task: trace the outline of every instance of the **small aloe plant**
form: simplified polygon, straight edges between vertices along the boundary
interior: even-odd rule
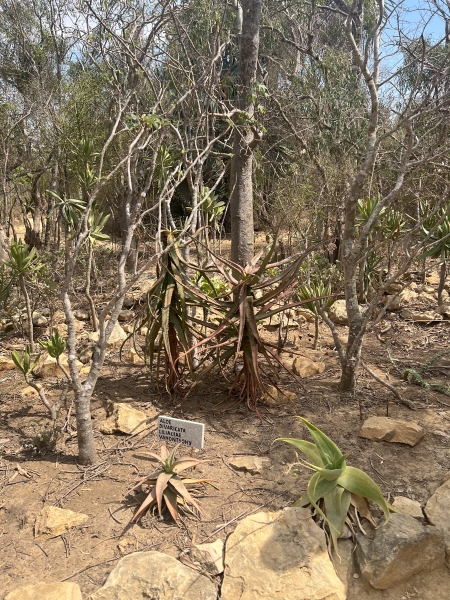
[[[43,388],[34,381],[32,373],[39,361],[40,354],[33,360],[30,345],[27,345],[21,357],[17,351],[13,351],[11,355],[14,362],[23,375],[26,383],[38,392],[40,398],[49,412],[51,420],[55,423],[58,417],[59,412],[67,394],[68,387],[67,382],[59,400],[53,406],[49,401]],[[70,375],[61,363],[60,358],[66,347],[66,342],[57,331],[47,342],[39,340],[39,345],[53,358],[55,358],[59,367],[63,372],[69,384],[71,381]]]
[[[311,505],[327,526],[334,546],[337,552],[337,541],[346,523],[353,529],[351,509],[353,505],[355,518],[354,524],[360,527],[357,512],[373,522],[367,500],[371,500],[383,511],[386,524],[389,519],[391,511],[395,512],[394,508],[387,503],[381,491],[375,482],[366,474],[362,471],[345,463],[350,454],[343,454],[333,441],[315,426],[302,417],[298,417],[308,429],[315,443],[293,438],[279,438],[275,441],[283,441],[290,444],[307,456],[310,462],[301,461],[299,463],[316,472],[308,482],[307,491],[293,505],[303,507]]]
[[[176,523],[179,516],[179,505],[189,512],[194,512],[189,508],[189,504],[201,515],[202,508],[186,487],[199,484],[208,484],[216,487],[210,479],[196,479],[180,477],[180,472],[195,467],[205,461],[185,456],[176,458],[176,452],[180,444],[176,445],[170,453],[163,444],[159,456],[153,453],[147,452],[141,453],[158,461],[161,467],[151,475],[141,478],[131,490],[135,489],[145,484],[152,486],[147,497],[133,517],[133,521],[137,521],[145,511],[157,506],[159,516],[162,520],[163,502]]]

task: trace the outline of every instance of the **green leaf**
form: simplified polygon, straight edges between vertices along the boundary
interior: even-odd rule
[[[337,541],[339,536],[342,532],[345,524],[345,520],[350,506],[351,493],[338,485],[324,496],[324,511],[330,525],[330,532],[336,552],[338,551],[338,546]]]
[[[384,498],[380,489],[374,481],[366,474],[362,471],[354,467],[346,466],[343,473],[337,481],[338,485],[355,494],[358,494],[371,500],[381,508],[385,516],[386,522],[389,520],[390,515],[389,506]]]
[[[310,442],[293,438],[278,438],[274,441],[279,441],[286,442],[290,444],[308,456],[308,457],[316,466],[323,467],[324,465],[320,454],[317,449],[316,445]]]
[[[308,428],[322,458],[324,465],[333,464],[338,460],[342,458],[343,454],[332,440],[316,427],[312,424],[302,417],[298,417],[305,425]]]

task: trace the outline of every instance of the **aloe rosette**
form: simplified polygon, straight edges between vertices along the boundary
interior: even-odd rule
[[[375,503],[383,512],[386,524],[391,514],[395,509],[387,503],[379,487],[368,475],[359,469],[345,464],[349,454],[343,454],[333,441],[315,426],[302,417],[298,417],[308,429],[315,443],[293,438],[279,438],[275,441],[283,441],[290,444],[307,456],[310,462],[300,461],[304,466],[315,471],[308,483],[306,492],[295,502],[294,506],[304,507],[311,505],[323,519],[327,525],[335,548],[337,549],[337,540],[347,522],[351,505],[363,515],[371,520],[367,499]]]

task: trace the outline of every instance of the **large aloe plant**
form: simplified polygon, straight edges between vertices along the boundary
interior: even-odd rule
[[[315,426],[302,417],[298,417],[308,429],[315,443],[293,438],[279,438],[275,441],[281,441],[289,443],[308,457],[309,461],[301,461],[299,463],[316,472],[308,482],[306,492],[293,505],[303,507],[311,505],[326,525],[336,551],[338,537],[342,533],[346,523],[353,528],[351,507],[353,507],[354,525],[359,525],[358,513],[372,521],[367,498],[375,503],[384,512],[385,522],[389,520],[390,512],[396,510],[388,504],[376,483],[366,474],[362,471],[345,463],[350,454],[343,454],[333,441]]]

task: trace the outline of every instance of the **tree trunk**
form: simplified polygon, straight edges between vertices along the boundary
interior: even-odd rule
[[[437,289],[438,297],[438,305],[440,308],[443,304],[443,293],[445,285],[446,277],[446,269],[445,252],[443,252],[442,255],[441,259],[442,261],[440,267],[440,274],[438,290]]]
[[[253,151],[255,140],[254,130],[249,122],[254,116],[254,96],[251,89],[256,80],[258,56],[261,6],[261,0],[242,0],[242,13],[243,17],[240,41],[238,85],[239,92],[238,105],[239,110],[244,111],[248,116],[239,115],[235,126],[233,145],[233,154],[230,177],[231,191],[231,259],[235,262],[245,266],[253,257],[254,234],[253,215],[253,183],[252,179]]]

